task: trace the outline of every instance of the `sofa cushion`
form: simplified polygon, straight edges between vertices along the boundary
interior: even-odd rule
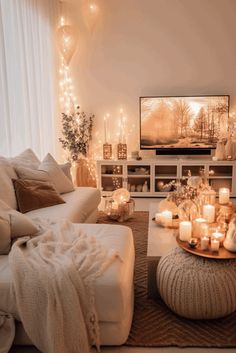
[[[17,156],[13,158],[10,158],[8,159],[11,164],[15,167],[22,166],[20,167],[25,167],[33,169],[37,169],[40,163],[40,161],[34,152],[29,148],[27,149]]]
[[[75,223],[84,223],[89,216],[96,210],[101,200],[101,194],[99,190],[91,187],[79,187],[74,190],[75,191],[68,193],[60,195],[66,203],[56,205],[52,207],[43,208],[36,210],[28,212],[27,215],[33,218],[37,217],[48,218],[55,221],[62,218],[65,218]]]
[[[10,232],[11,238],[15,238],[21,236],[30,235],[35,234],[38,230],[37,226],[34,223],[30,218],[25,215],[24,215],[8,206],[6,203],[1,200],[0,201],[0,218],[8,222],[8,223],[10,227]]]
[[[134,249],[132,232],[130,228],[118,225],[98,224],[81,224],[77,226],[90,236],[95,236],[101,244],[103,246],[110,251],[118,250],[121,259],[118,258],[106,269],[102,275],[95,280],[95,304],[99,321],[108,322],[120,322],[133,311],[133,282],[134,260]],[[12,303],[9,302],[8,294],[11,287],[12,277],[8,263],[7,256],[0,256],[0,296],[2,300],[0,302],[0,310],[12,309]]]
[[[60,166],[50,154],[47,155],[37,169],[33,169],[20,166],[15,167],[16,172],[19,178],[24,179],[42,181],[47,181],[52,183],[57,191],[57,192],[62,193],[73,191],[74,189],[72,182],[68,175],[70,174],[70,162]]]
[[[19,210],[23,213],[29,212],[29,211],[42,208],[64,203],[66,203],[57,192],[54,187],[54,185],[50,182],[41,181],[35,180],[21,179],[17,179],[13,181],[15,189]]]
[[[8,254],[10,250],[11,246],[11,234],[10,223],[5,219],[1,216],[1,211],[0,213],[0,255]]]
[[[15,193],[13,185],[12,180],[17,178],[17,176],[14,169],[6,158],[2,157],[0,157],[0,199],[7,203],[10,206],[14,209],[16,209],[17,205]]]
[[[48,153],[39,166],[38,169],[42,171],[47,172],[50,178],[50,179],[54,185],[56,190],[60,193],[65,193],[73,191],[74,189],[72,182],[66,176],[54,158]]]
[[[63,172],[69,179],[72,183],[71,167],[71,163],[69,162],[67,162],[63,164],[59,164],[59,166]]]

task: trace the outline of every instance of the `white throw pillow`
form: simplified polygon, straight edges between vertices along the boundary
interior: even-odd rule
[[[73,184],[63,172],[58,164],[53,157],[49,154],[48,153],[38,168],[39,170],[47,172],[49,176],[51,181],[54,185],[58,193],[65,193],[70,192],[74,190]]]
[[[67,162],[63,164],[59,164],[59,165],[61,169],[64,173],[69,179],[72,183],[71,167],[71,163],[69,162]]]
[[[13,209],[7,205],[4,201],[0,200],[0,218],[5,220],[6,221],[7,221],[10,226],[10,230],[11,238],[15,239],[14,238],[27,235],[32,235],[39,231],[37,227],[30,218],[23,214]]]
[[[27,149],[17,156],[13,158],[9,158],[10,163],[15,167],[21,166],[19,167],[25,167],[33,169],[37,169],[40,164],[40,161],[33,151],[29,148]]]
[[[14,169],[5,157],[0,157],[0,199],[1,199],[11,206],[12,208],[16,209],[17,207],[17,203],[14,188],[12,181],[12,179],[17,179],[17,176]]]
[[[8,221],[3,218],[1,218],[1,211],[0,214],[0,255],[5,255],[9,253],[11,246],[11,234],[10,225]]]

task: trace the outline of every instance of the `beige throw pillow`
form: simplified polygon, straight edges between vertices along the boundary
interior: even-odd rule
[[[18,204],[19,210],[24,213],[33,210],[37,209],[51,206],[59,204],[66,203],[57,192],[54,187],[52,183],[43,181],[17,179],[13,181],[16,193]]]
[[[8,221],[1,217],[1,211],[0,213],[0,255],[6,255],[9,253],[11,246],[11,234],[10,225]]]
[[[63,164],[59,164],[59,166],[63,172],[69,179],[72,183],[71,167],[71,163],[69,162],[67,162]]]
[[[14,238],[22,236],[35,234],[38,230],[37,226],[34,223],[30,218],[15,210],[10,207],[4,202],[0,199],[0,218],[4,220],[9,224],[10,228],[10,232],[11,238]]]
[[[15,167],[24,167],[33,169],[37,169],[40,163],[40,161],[34,152],[29,148],[27,149],[17,156],[13,158],[9,158],[10,163]]]
[[[32,169],[24,167],[15,167],[16,172],[19,178],[22,179],[26,179],[42,181],[51,181],[51,180],[48,173],[47,172],[36,169]]]
[[[0,199],[1,199],[11,206],[11,207],[15,209],[17,208],[17,204],[16,199],[14,188],[11,180],[17,178],[17,176],[14,169],[8,161],[8,160],[3,157],[0,157]]]
[[[47,172],[50,178],[50,179],[54,185],[57,192],[61,193],[65,193],[73,191],[74,189],[72,182],[66,176],[63,172],[58,164],[53,157],[49,154],[47,154],[43,161],[41,163],[38,169],[42,171]]]

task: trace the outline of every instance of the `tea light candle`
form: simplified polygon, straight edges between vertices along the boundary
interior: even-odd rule
[[[161,213],[162,221],[165,227],[166,225],[167,227],[172,225],[172,212],[168,210],[166,210]]]
[[[192,235],[192,223],[189,221],[181,221],[179,225],[179,237],[181,241],[189,241]]]
[[[199,239],[202,234],[202,225],[206,223],[206,220],[203,218],[198,218],[193,221],[193,234],[196,238],[197,236]]]
[[[157,213],[156,212],[155,217],[156,222],[162,222],[162,213]]]
[[[208,248],[209,242],[209,238],[207,236],[203,236],[201,239],[201,249],[203,250],[207,250]]]
[[[219,241],[221,246],[222,245],[223,245],[224,238],[225,238],[224,234],[218,231],[214,232],[212,234],[212,239],[215,239]]]
[[[205,218],[208,223],[213,223],[215,220],[215,206],[208,204],[207,205],[203,205],[203,218]]]
[[[220,243],[219,240],[215,239],[212,239],[211,242],[211,248],[212,252],[218,252],[219,251],[219,247]]]
[[[229,203],[230,195],[230,190],[227,188],[220,188],[219,191],[219,204],[227,204]]]

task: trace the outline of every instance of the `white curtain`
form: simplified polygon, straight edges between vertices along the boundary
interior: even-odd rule
[[[14,156],[30,146],[41,158],[48,152],[55,153],[55,144],[56,98],[56,90],[55,79],[56,75],[55,64],[55,35],[58,17],[58,0],[0,0],[0,155],[9,156]]]

